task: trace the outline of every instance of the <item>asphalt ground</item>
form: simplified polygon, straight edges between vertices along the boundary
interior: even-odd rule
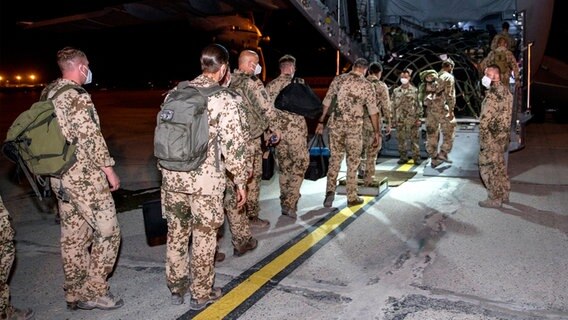
[[[366,197],[363,206],[347,208],[345,196],[337,195],[333,208],[322,209],[325,179],[303,182],[297,221],[280,214],[277,175],[263,183],[261,191],[261,217],[271,220],[270,228],[252,230],[259,241],[259,248],[241,257],[233,257],[228,229],[221,241],[221,250],[227,254],[226,260],[216,265],[216,285],[223,288],[223,298],[200,313],[190,312],[188,303],[173,307],[165,281],[165,245],[149,246],[145,239],[141,203],[156,198],[160,180],[151,151],[155,117],[161,98],[161,91],[131,92],[100,91],[92,94],[102,122],[103,133],[116,160],[123,187],[115,195],[122,234],[122,246],[115,270],[110,279],[111,290],[125,300],[124,308],[112,311],[69,311],[65,308],[59,241],[59,226],[49,204],[38,202],[22,176],[18,182],[13,165],[3,157],[0,161],[0,193],[13,218],[16,235],[17,256],[10,281],[13,304],[19,307],[33,307],[38,319],[403,319],[568,319],[568,216],[568,182],[568,125],[549,122],[528,124],[526,148],[509,155],[509,172],[512,183],[511,203],[500,209],[481,209],[476,203],[487,195],[479,178],[440,177],[423,175],[425,166],[397,165],[395,158],[380,157],[376,169],[417,171],[416,175],[398,187],[391,187],[376,197]],[[4,132],[12,121],[34,98],[32,93],[0,93],[0,132]]]

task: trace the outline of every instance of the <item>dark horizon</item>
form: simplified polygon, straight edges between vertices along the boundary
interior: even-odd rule
[[[45,19],[95,10],[108,6],[128,2],[123,0],[105,0],[94,2],[81,2],[65,0],[58,7],[58,11],[54,10],[51,4],[43,2],[32,4],[28,1],[4,1],[0,3],[1,28],[0,33],[0,74],[17,72],[37,74],[41,76],[36,82],[47,83],[60,75],[55,60],[55,53],[61,48],[69,45],[77,47],[86,52],[89,58],[94,76],[94,82],[102,82],[109,86],[116,84],[138,86],[146,86],[150,80],[157,86],[172,81],[191,78],[200,73],[199,66],[199,54],[203,46],[213,41],[211,36],[197,30],[191,29],[186,21],[147,24],[88,31],[70,30],[66,32],[56,32],[45,30],[25,30],[16,25],[16,21],[29,21]],[[265,58],[268,79],[277,75],[277,59],[284,54],[291,54],[297,56],[298,76],[333,76],[335,72],[335,50],[296,9],[275,11],[268,15],[257,14],[257,21],[262,21],[261,28],[264,35],[271,36],[270,44],[262,46]],[[568,34],[567,22],[563,16],[568,6],[566,1],[556,1],[546,52],[545,54],[568,63],[567,55],[561,47]],[[231,66],[235,67],[238,52],[231,52]]]

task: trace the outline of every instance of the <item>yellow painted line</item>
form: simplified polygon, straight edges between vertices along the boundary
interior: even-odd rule
[[[192,319],[222,319],[235,309],[251,296],[270,280],[287,267],[313,246],[332,232],[354,214],[358,210],[374,198],[363,196],[364,202],[360,205],[352,207],[346,207],[337,213],[327,221],[314,230],[284,252],[220,298],[220,299],[198,314]]]

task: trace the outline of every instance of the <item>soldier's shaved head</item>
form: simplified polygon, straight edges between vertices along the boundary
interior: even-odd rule
[[[250,62],[254,62],[256,63],[258,61],[259,57],[257,53],[251,50],[243,50],[240,54],[238,60],[238,61],[239,66]]]

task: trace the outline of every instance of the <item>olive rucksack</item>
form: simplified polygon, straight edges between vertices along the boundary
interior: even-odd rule
[[[157,115],[157,123],[154,136],[154,155],[158,160],[159,166],[172,171],[191,171],[196,169],[206,160],[209,141],[209,125],[207,105],[208,97],[226,88],[216,85],[205,88],[198,88],[190,85],[188,81],[182,81],[174,89],[170,90],[165,98]]]
[[[7,132],[6,138],[2,146],[2,151],[5,156],[19,166],[24,172],[34,190],[41,200],[41,196],[37,189],[36,181],[42,177],[61,177],[76,161],[75,153],[76,147],[76,139],[69,141],[63,135],[56,116],[53,101],[58,96],[67,90],[74,89],[81,93],[86,91],[77,85],[65,85],[54,94],[52,98],[43,97],[32,105],[29,109],[21,113],[14,121]]]
[[[244,102],[241,109],[244,120],[242,123],[244,129],[251,138],[256,138],[262,135],[267,128],[269,123],[268,119],[264,114],[260,106],[257,105],[250,101],[243,89],[247,86],[246,81],[252,76],[240,73],[236,73],[232,75],[231,82],[229,87],[242,97]]]

